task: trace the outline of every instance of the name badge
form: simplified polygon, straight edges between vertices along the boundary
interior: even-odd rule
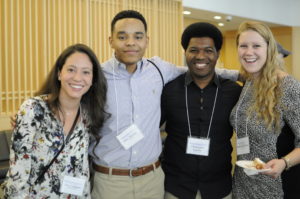
[[[250,150],[249,137],[247,136],[242,138],[237,139],[237,155],[241,155],[250,153]]]
[[[134,124],[132,124],[120,134],[117,137],[117,138],[126,151],[128,149],[134,145],[142,139],[143,139],[144,136],[138,127]]]
[[[209,152],[210,139],[202,138],[198,138],[188,137],[187,144],[187,146],[186,153],[189,154],[197,155],[208,156]]]
[[[82,196],[84,188],[86,181],[86,179],[75,177],[68,176],[64,176],[62,184],[60,188],[60,192],[64,193],[69,194],[80,196]]]

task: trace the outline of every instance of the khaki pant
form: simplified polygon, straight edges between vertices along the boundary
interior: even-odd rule
[[[164,199],[164,174],[160,166],[158,168],[144,175],[138,176],[139,177],[121,176],[116,175],[104,174],[99,172],[95,172],[94,180],[94,184],[92,192],[92,198],[95,199]]]
[[[165,194],[164,199],[180,199],[178,198],[172,194],[168,192],[165,192]],[[195,199],[201,199],[201,196],[199,191],[198,191]],[[223,198],[224,199],[232,199],[232,194],[230,193],[229,195]]]

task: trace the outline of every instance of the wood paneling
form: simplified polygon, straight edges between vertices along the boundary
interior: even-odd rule
[[[146,53],[147,57],[158,55],[164,59],[178,65],[183,65],[180,43],[181,32],[183,27],[182,4],[182,0],[72,0],[0,0],[0,64],[1,68],[0,75],[0,116],[7,116],[15,113],[22,102],[29,97],[33,96],[34,92],[39,88],[56,59],[63,49],[72,44],[77,43],[84,43],[90,46],[95,52],[101,62],[110,58],[113,52],[108,42],[108,38],[110,34],[110,23],[115,14],[124,9],[132,9],[137,10],[144,15],[148,23],[148,32],[150,39],[149,47]]]

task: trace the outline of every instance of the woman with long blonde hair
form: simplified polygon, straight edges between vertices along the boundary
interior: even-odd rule
[[[230,120],[237,134],[237,148],[238,160],[251,160],[259,158],[266,163],[262,166],[265,171],[258,175],[248,176],[241,167],[236,167],[234,175],[233,190],[233,198],[269,199],[283,198],[283,193],[280,175],[284,169],[288,169],[293,166],[300,163],[300,83],[291,76],[284,72],[278,58],[276,42],[269,27],[262,23],[258,22],[244,22],[239,27],[237,39],[236,38],[239,59],[242,66],[242,72],[246,78],[246,82],[238,102],[232,111]],[[284,123],[290,126],[296,138],[294,150],[279,160],[276,151],[276,142]]]

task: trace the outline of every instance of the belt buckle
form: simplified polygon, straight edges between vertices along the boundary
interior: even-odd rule
[[[129,176],[132,177],[133,177],[132,172],[134,169],[130,169],[129,172]]]
[[[143,174],[139,174],[139,169],[141,168],[137,167],[139,168],[131,169],[129,171],[129,176],[132,177],[136,177],[141,175]],[[137,170],[135,171],[137,171],[137,175],[132,175],[133,171]]]

